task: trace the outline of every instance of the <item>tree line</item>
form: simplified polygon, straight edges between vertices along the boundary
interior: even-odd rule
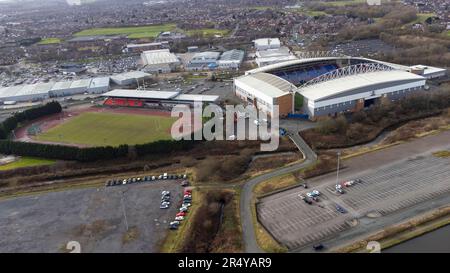
[[[0,139],[7,139],[12,131],[16,129],[20,124],[25,122],[30,121],[49,115],[59,113],[63,110],[61,106],[57,101],[53,101],[44,105],[36,107],[17,113],[10,117],[4,120],[0,125]]]

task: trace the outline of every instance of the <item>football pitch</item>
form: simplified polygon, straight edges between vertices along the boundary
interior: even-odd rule
[[[83,113],[33,138],[39,141],[65,143],[92,146],[117,146],[123,144],[127,144],[131,145],[138,144],[142,144],[159,140],[171,139],[170,129],[176,118],[157,116],[130,114],[102,113]]]

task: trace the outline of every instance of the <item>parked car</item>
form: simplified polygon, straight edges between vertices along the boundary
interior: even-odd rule
[[[191,206],[191,203],[188,201],[184,201],[182,205],[183,207],[187,207],[187,208]]]
[[[317,245],[313,245],[313,249],[317,251],[322,250],[326,247],[322,244],[315,244]]]
[[[160,209],[165,209],[169,208],[169,204],[168,204],[165,202],[164,202],[160,204]]]
[[[178,216],[186,216],[186,212],[179,212],[175,215]]]
[[[179,226],[180,225],[177,225],[169,224],[169,229],[173,230],[177,230]]]
[[[310,198],[305,198],[304,200],[307,204],[312,205],[312,202]]]
[[[170,195],[170,191],[162,191],[161,195]]]
[[[343,214],[348,212],[342,207],[338,205],[336,205],[336,210],[341,213]]]
[[[175,220],[180,221],[184,220],[184,216],[179,216],[175,217]]]
[[[127,183],[127,180],[125,178],[122,183],[124,185],[128,184]]]
[[[308,188],[308,185],[305,183],[304,183],[300,185],[302,186],[302,187],[306,189]]]
[[[314,196],[320,196],[320,192],[317,190],[313,190],[312,193]]]
[[[181,183],[181,186],[184,187],[189,186],[189,182],[187,180],[183,180]]]
[[[161,180],[163,176],[161,174],[160,176],[159,174],[158,179]]]
[[[172,225],[175,225],[179,226],[180,224],[180,222],[178,221],[173,221],[168,224]]]
[[[184,206],[183,206],[178,210],[181,212],[187,212],[188,210],[188,208]]]
[[[185,173],[182,178],[185,179],[187,178],[187,175]]]

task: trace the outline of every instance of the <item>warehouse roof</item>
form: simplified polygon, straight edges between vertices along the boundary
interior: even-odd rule
[[[74,81],[72,83],[70,86],[70,88],[82,88],[86,87],[85,88],[89,87],[91,81],[90,77],[89,79],[82,79]]]
[[[89,88],[104,87],[105,87],[109,86],[110,80],[110,78],[108,77],[96,77],[98,78],[93,78],[90,84]]]
[[[32,95],[43,94],[47,94],[51,87],[51,83],[37,83],[39,84],[13,86],[0,89],[0,98],[4,98],[22,96]]]
[[[400,70],[392,70],[390,71],[380,71],[351,75],[317,83],[299,89],[300,94],[309,99],[315,101],[350,91],[369,87],[380,84],[392,83],[392,85],[397,84],[403,81],[422,81],[426,78],[415,74]]]
[[[191,62],[196,61],[203,61],[207,60],[208,61],[212,60],[216,60],[219,58],[220,54],[219,52],[213,52],[210,51],[206,52],[196,53],[193,57],[191,61]]]
[[[237,83],[245,85],[247,90],[259,94],[263,94],[267,96],[272,98],[276,98],[284,95],[292,90],[295,86],[283,79],[274,75],[266,73],[257,73],[249,75],[245,76],[242,76],[236,79]]]
[[[242,61],[244,58],[245,52],[242,50],[233,49],[225,52],[220,56],[220,61]]]
[[[280,45],[281,43],[279,39],[280,38],[261,38],[253,41],[256,47],[267,46],[275,46],[275,47]]]
[[[218,100],[219,96],[213,95],[205,95],[187,94],[181,94],[173,98],[173,100],[186,101],[197,101],[210,102],[214,102]]]
[[[158,50],[143,51],[142,55],[144,58],[145,64],[149,65],[162,64],[173,63],[177,63],[180,61],[179,60],[175,54],[171,53],[170,53],[169,49],[162,49]]]
[[[51,90],[62,90],[69,89],[72,83],[72,81],[67,81],[63,82],[56,82],[52,88]]]
[[[111,79],[118,81],[121,81],[131,79],[139,79],[144,78],[152,76],[151,75],[147,73],[139,71],[133,71],[129,72],[118,74],[111,76]]]
[[[179,92],[173,91],[146,91],[142,90],[122,89],[116,89],[109,92],[104,93],[102,96],[107,97],[117,97],[128,98],[149,99],[171,99],[175,97],[179,94]]]

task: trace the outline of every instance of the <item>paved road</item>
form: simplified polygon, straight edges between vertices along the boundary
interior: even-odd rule
[[[258,184],[269,179],[295,171],[308,166],[317,160],[317,156],[314,152],[298,134],[290,133],[290,137],[291,139],[303,154],[305,159],[302,163],[295,164],[285,168],[279,169],[274,171],[254,178],[246,182],[243,187],[241,194],[240,207],[240,214],[245,250],[248,253],[260,253],[264,251],[257,245],[252,215],[252,210],[253,188]]]

